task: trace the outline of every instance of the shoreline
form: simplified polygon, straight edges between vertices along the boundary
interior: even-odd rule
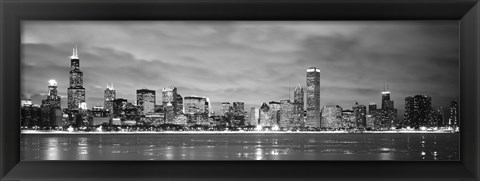
[[[106,135],[110,134],[117,135],[140,135],[144,134],[148,135],[163,134],[220,134],[451,134],[454,132],[434,131],[367,131],[355,133],[344,131],[307,131],[297,132],[275,131],[247,131],[243,132],[233,131],[164,131],[160,132],[152,131],[128,132],[78,132],[58,131],[44,132],[46,131],[23,130],[22,129],[21,134],[28,135],[50,135]]]

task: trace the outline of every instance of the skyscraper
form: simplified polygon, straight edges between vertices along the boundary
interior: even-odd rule
[[[185,114],[205,114],[207,109],[209,109],[205,106],[207,105],[205,97],[195,96],[191,95],[193,96],[188,96],[184,97],[184,104]]]
[[[58,97],[57,82],[54,80],[50,80],[49,83],[48,90],[48,94],[46,99],[44,100],[42,100],[42,107],[56,108],[60,108],[62,106],[60,105],[61,99],[59,95]]]
[[[245,116],[244,106],[244,102],[233,102],[233,112],[235,116]]]
[[[263,103],[260,108],[259,111],[259,124],[262,126],[272,126],[272,123],[270,115],[270,107],[265,103]]]
[[[116,98],[116,92],[113,87],[113,83],[111,86],[107,84],[107,87],[104,92],[104,108],[107,112],[112,113],[113,113],[113,102]]]
[[[83,72],[79,70],[80,63],[77,48],[73,48],[73,53],[71,57],[71,68],[69,74],[69,87],[67,91],[68,97],[68,109],[71,110],[79,110],[79,107],[82,102],[85,102],[85,89],[83,86]]]
[[[355,106],[354,104],[353,109],[356,119],[356,126],[359,128],[365,128],[366,126],[366,106],[364,105],[359,105],[358,102],[355,102]]]
[[[269,103],[269,116],[271,120],[271,125],[273,126],[277,125],[278,126],[280,122],[280,112],[281,108],[280,103],[281,102],[271,101]]]
[[[168,103],[172,104],[174,111],[174,113],[178,113],[180,112],[178,104],[179,99],[181,99],[181,96],[177,94],[177,89],[176,87],[172,87],[170,88],[163,88],[162,93],[162,104],[164,108],[166,108]],[[183,103],[183,98],[182,100],[182,105]],[[182,107],[183,110],[183,104],[181,107]]]
[[[258,125],[257,112],[259,110],[254,107],[251,107],[249,115],[249,120],[250,120],[248,124],[251,125],[256,125],[254,126]]]
[[[294,104],[289,100],[281,100],[280,103],[280,114],[279,123],[281,128],[290,128],[294,126],[294,115],[295,117],[294,111],[295,113]]]
[[[458,106],[457,102],[453,101],[450,104],[450,112],[448,126],[452,126],[456,127],[459,126],[458,117]]]
[[[320,73],[320,69],[314,68],[316,67],[312,67],[308,69],[307,68],[306,87],[306,104],[307,116],[305,126],[310,127],[320,127]]]
[[[294,91],[294,104],[293,102],[294,108],[294,114],[296,115],[303,114],[304,110],[304,93],[303,88],[299,83],[298,85]]]
[[[177,106],[175,110],[175,114],[182,114],[184,113],[183,108],[183,97],[179,94],[177,92],[175,100]]]
[[[140,114],[145,115],[148,113],[154,112],[154,109],[156,101],[155,91],[154,90],[144,89],[140,89],[138,90],[137,91],[137,105],[140,106]]]
[[[230,103],[228,102],[223,102],[221,105],[221,114],[222,116],[226,116],[225,114],[230,112]]]
[[[413,97],[409,97],[411,96],[405,98],[405,120],[406,126],[409,126],[417,129],[423,126],[428,126],[431,116],[430,118],[432,108],[431,107],[431,98],[430,96],[422,95],[417,95]]]
[[[394,101],[390,99],[390,91],[388,91],[388,87],[382,91],[382,102],[381,109],[376,111],[378,111],[379,117],[378,124],[374,124],[377,129],[390,129],[393,125],[394,127],[397,119],[397,109],[394,108]]]

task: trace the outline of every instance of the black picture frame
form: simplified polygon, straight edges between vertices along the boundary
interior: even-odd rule
[[[142,0],[138,1],[128,0],[0,0],[1,23],[0,40],[1,44],[0,56],[0,178],[5,180],[68,179],[80,180],[84,179],[135,180],[152,179],[177,180],[335,180],[480,180],[479,124],[480,40],[480,5],[477,0],[307,0]],[[460,161],[426,161],[420,162],[400,161],[214,161],[19,161],[20,150],[19,146],[20,134],[19,120],[20,94],[20,25],[22,20],[458,20],[460,28],[460,116],[461,143]]]

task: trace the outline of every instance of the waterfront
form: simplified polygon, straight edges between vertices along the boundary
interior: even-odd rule
[[[292,134],[272,133],[267,134],[249,133],[237,134],[141,134],[133,135],[111,134],[96,135],[84,134],[21,134],[21,160],[396,160],[400,161],[443,160],[459,160],[459,133],[409,133],[399,134],[381,133],[359,134],[312,134],[296,133]]]

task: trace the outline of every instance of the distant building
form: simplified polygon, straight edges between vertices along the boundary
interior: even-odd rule
[[[312,67],[308,69],[307,68],[306,93],[306,106],[307,116],[305,126],[308,127],[320,127],[320,116],[321,118],[320,111],[320,69],[314,68],[316,67]]]
[[[367,116],[366,106],[364,105],[359,105],[357,101],[353,107],[353,109],[356,119],[356,123],[358,128],[365,128],[366,126],[366,114]]]
[[[435,117],[434,118],[436,125],[436,126],[443,127],[446,125],[445,118],[446,118],[445,115],[443,106],[439,106],[436,111]]]
[[[62,118],[63,112],[61,109],[61,100],[59,95],[58,97],[57,82],[54,80],[50,80],[49,83],[48,90],[48,94],[46,99],[42,100],[41,111],[41,116],[40,120],[42,120],[35,126],[47,127],[51,127],[62,126],[61,122]]]
[[[302,87],[299,83],[298,85],[294,91],[294,101],[293,103],[295,112],[294,113],[294,114],[299,115],[299,114],[303,114],[304,110],[304,92]]]
[[[259,124],[258,121],[258,109],[254,108],[256,107],[251,107],[249,115],[249,120],[248,124],[251,125],[255,125],[255,126]]]
[[[244,126],[245,124],[245,118],[246,116],[244,108],[244,102],[233,102],[233,108],[232,106],[233,111],[233,115],[234,125],[239,126]]]
[[[165,123],[170,124],[174,124],[175,114],[173,104],[172,106],[171,102],[169,102],[166,104],[165,111]]]
[[[113,101],[113,113],[114,117],[125,117],[125,112],[127,104],[127,100],[126,99],[118,98]]]
[[[227,112],[228,114],[230,111],[230,107],[231,107],[229,102],[223,102],[221,105],[221,116],[225,116]]]
[[[418,129],[421,127],[425,126],[429,126],[429,123],[431,119],[431,109],[432,111],[431,102],[431,97],[426,95],[417,95],[413,97],[409,96],[405,98],[405,112],[404,123],[408,126]]]
[[[272,101],[270,101],[269,104],[269,116],[271,120],[271,125],[274,126],[279,126],[280,122],[280,113],[281,107],[280,102]]]
[[[233,112],[235,116],[245,116],[244,106],[244,102],[233,102]]]
[[[105,111],[110,112],[108,113],[113,113],[113,102],[116,98],[116,92],[114,88],[113,87],[113,83],[110,87],[110,85],[107,85],[107,87],[104,92],[104,107]]]
[[[366,127],[364,128],[371,129],[375,129],[375,123],[377,120],[375,119],[378,119],[374,116],[369,114],[367,115],[366,116]]]
[[[340,106],[336,105],[325,105],[327,106],[323,106],[321,113],[322,115],[321,128],[334,129],[339,129],[343,127],[342,122],[342,109]]]
[[[170,104],[172,104],[174,113],[176,114],[180,114],[183,113],[183,99],[181,95],[179,93],[178,95],[177,89],[176,87],[173,87],[169,88],[164,88],[162,91],[162,104],[165,109],[167,105],[170,101]]]
[[[373,102],[369,104],[368,110],[368,114],[372,115],[373,114],[377,111],[377,107],[376,103]]]
[[[27,106],[31,106],[32,104],[32,103],[31,99],[28,99],[24,98],[22,99],[21,100],[21,107]]]
[[[458,103],[454,101],[453,100],[450,104],[450,112],[448,125],[450,126],[457,127],[459,126],[458,115]]]
[[[346,129],[350,129],[358,127],[357,126],[357,122],[355,114],[353,110],[343,110],[342,113],[342,127]]]
[[[281,100],[280,103],[280,110],[279,127],[282,128],[289,128],[294,127],[295,109],[295,107],[293,103],[288,100]]]
[[[208,98],[207,97],[195,96],[188,96],[184,97],[184,108],[185,114],[188,120],[187,119],[187,124],[204,124],[209,121],[208,120],[210,107],[210,103]]]
[[[137,105],[141,107],[140,114],[145,115],[148,113],[150,113],[154,112],[156,101],[155,91],[154,90],[144,89],[140,89],[138,90],[137,91]]]
[[[205,107],[206,103],[206,99],[204,97],[196,96],[187,96],[185,97],[184,98],[184,104],[185,114],[203,114],[207,113],[204,111],[208,108]]]
[[[265,103],[263,103],[260,108],[259,111],[259,124],[264,127],[267,126],[271,126],[273,125],[272,120],[270,116],[270,107]]]
[[[183,106],[184,108],[183,103],[183,97],[179,94],[177,93],[175,100],[176,102],[177,107],[175,108],[175,112],[178,116],[178,114],[182,114],[184,113]]]
[[[389,129],[393,126],[396,126],[397,120],[397,109],[394,108],[394,101],[390,99],[390,91],[386,90],[389,88],[383,90],[382,93],[382,106],[380,110],[377,110],[378,122],[378,124],[375,124],[376,129],[382,130]],[[376,114],[371,114],[374,115]]]
[[[38,126],[41,120],[41,110],[39,106],[29,105],[27,106],[23,106],[21,109],[21,123],[20,123],[22,127],[26,127],[31,128],[35,126]]]
[[[61,107],[61,100],[60,96],[58,96],[57,82],[54,80],[50,80],[49,83],[48,90],[48,94],[46,99],[44,100],[42,100],[42,107],[59,108]]]
[[[80,62],[78,56],[77,48],[74,48],[73,53],[71,57],[71,68],[69,74],[69,83],[70,81],[69,87],[67,91],[68,97],[68,102],[67,100],[69,110],[78,110],[80,106],[81,102],[85,102],[86,97],[85,96],[85,89],[83,86],[83,72],[79,70],[80,64]]]

